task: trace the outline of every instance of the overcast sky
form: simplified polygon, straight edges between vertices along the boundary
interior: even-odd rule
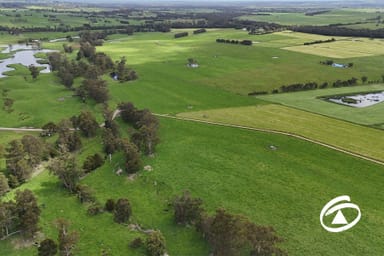
[[[187,2],[193,3],[194,2],[292,2],[296,1],[303,2],[311,2],[315,1],[319,2],[328,1],[336,1],[334,0],[197,0],[193,1],[183,0],[144,0],[142,1],[153,2],[168,2],[172,1]],[[126,2],[139,2],[141,1],[129,0],[117,0],[115,1]],[[95,1],[93,0],[86,0],[89,1]],[[102,1],[104,0],[100,0],[98,1]]]

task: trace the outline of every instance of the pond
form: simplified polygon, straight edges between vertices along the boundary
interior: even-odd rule
[[[10,57],[5,59],[0,59],[0,78],[7,76],[2,73],[14,70],[14,69],[7,66],[13,64],[21,64],[27,67],[30,65],[34,65],[38,67],[43,67],[45,68],[39,72],[42,73],[49,73],[50,69],[48,64],[39,64],[37,60],[41,60],[40,58],[36,58],[34,55],[38,53],[43,53],[54,52],[54,50],[40,49],[36,49],[33,45],[19,44],[14,44],[6,46],[1,46],[6,48],[0,52],[3,53],[9,53],[14,54]]]
[[[380,92],[364,93],[353,95],[333,96],[326,99],[329,101],[350,106],[360,108],[371,106],[379,103],[384,101],[384,91]]]

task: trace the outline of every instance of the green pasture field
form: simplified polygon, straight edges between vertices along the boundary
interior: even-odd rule
[[[384,108],[384,103],[375,104],[375,105],[363,108],[356,108],[333,103],[320,99],[320,97],[343,94],[353,94],[362,92],[377,91],[384,90],[384,84],[379,84],[377,85],[368,85],[352,87],[337,88],[291,93],[287,93],[262,96],[258,96],[258,98],[276,103],[277,103],[307,111],[317,113],[331,117],[365,125],[384,128],[384,118],[383,114]]]
[[[284,32],[259,36],[250,36],[242,31],[229,29],[219,30],[210,30],[206,33],[178,39],[173,39],[173,33],[192,30],[176,30],[172,33],[138,33],[132,36],[114,35],[97,51],[103,51],[116,60],[123,56],[127,56],[127,63],[138,72],[139,77],[137,81],[120,84],[107,77],[111,96],[110,107],[114,108],[120,101],[133,101],[139,108],[148,108],[157,113],[175,113],[216,108],[236,107],[263,103],[261,100],[234,94],[247,94],[253,91],[270,91],[284,84],[313,81],[332,83],[338,79],[348,79],[365,75],[371,80],[381,79],[382,56],[345,59],[340,63],[354,62],[354,68],[339,69],[319,64],[325,57],[303,54],[279,49],[278,47],[295,44],[304,41],[328,38],[305,34]],[[62,115],[55,115],[54,120],[58,120],[69,114],[73,115],[76,110],[89,108],[76,98],[71,97],[72,92],[65,90],[52,74],[41,74],[36,81],[31,81],[27,68],[21,68],[20,76],[13,76],[0,80],[0,88],[7,88],[11,90],[10,95],[14,98],[21,97],[14,103],[15,111],[7,116],[4,125],[21,126],[40,126],[49,120],[52,113],[59,109]],[[251,47],[215,43],[215,39],[218,38],[251,39],[260,42]],[[61,50],[63,42],[52,43],[44,42],[42,47]],[[188,58],[195,58],[201,66],[196,69],[186,67]],[[38,99],[30,95],[45,96],[30,108],[30,102]],[[30,113],[28,119],[18,117],[19,113]],[[50,37],[60,37],[60,33],[50,35]],[[64,103],[57,100],[66,96]],[[6,42],[14,37],[6,37]],[[97,105],[90,108],[100,109]],[[25,82],[23,76],[29,78]]]
[[[7,97],[15,100],[12,107],[13,111],[9,113],[3,109],[3,97],[0,98],[0,114],[2,118],[1,127],[40,127],[50,121],[57,122],[64,118],[68,118],[79,113],[83,110],[90,110],[99,113],[98,117],[101,121],[101,106],[90,104],[83,104],[77,97],[73,97],[73,91],[68,90],[58,82],[56,77],[51,74],[40,74],[36,80],[32,79],[27,68],[21,65],[16,65],[16,70],[8,72],[9,77],[0,79],[0,90],[9,90]]]
[[[383,167],[310,143],[283,136],[181,121],[161,119],[161,136],[162,142],[159,146],[155,158],[145,159],[145,163],[151,165],[155,169],[151,172],[139,171],[139,176],[132,182],[124,176],[116,176],[113,172],[118,166],[108,163],[83,179],[82,183],[90,185],[95,191],[97,199],[102,202],[109,198],[127,197],[131,201],[133,210],[132,223],[139,223],[145,228],[153,228],[160,229],[166,237],[168,254],[173,255],[207,255],[209,251],[208,246],[193,228],[184,228],[175,225],[168,202],[187,188],[195,196],[202,198],[206,209],[211,213],[218,207],[223,207],[233,213],[245,215],[258,224],[274,226],[278,234],[286,240],[280,245],[291,255],[323,255],[362,254],[379,255],[384,253],[383,248],[379,246],[381,239],[381,225],[384,221],[380,209],[383,205],[380,195],[383,181]],[[41,222],[42,232],[48,237],[56,238],[57,232],[51,223],[58,217],[64,217],[72,221],[72,228],[80,232],[80,239],[76,255],[99,255],[103,249],[114,255],[144,255],[144,250],[134,251],[128,247],[128,243],[140,234],[130,230],[125,226],[113,223],[111,214],[107,213],[92,217],[86,215],[86,205],[82,205],[59,186],[55,178],[44,172],[21,188],[30,188],[36,193],[40,204],[44,204]],[[322,229],[319,222],[319,216],[322,206],[331,199],[344,194],[351,196],[353,202],[359,205],[363,213],[360,223],[348,232],[337,234],[331,234]],[[36,251],[35,247],[25,249],[13,250],[12,240],[0,241],[0,255],[32,255]],[[113,162],[119,162],[119,155],[114,155]],[[275,145],[278,150],[270,150],[269,145]],[[93,150],[100,150],[96,142]]]
[[[129,197],[133,208],[132,222],[139,223],[145,228],[161,229],[166,238],[169,255],[209,255],[208,245],[193,228],[183,228],[175,225],[169,203],[174,196],[189,188],[194,196],[201,197],[207,210],[212,214],[217,207],[224,207],[233,213],[245,214],[255,223],[274,226],[278,234],[286,240],[281,246],[291,255],[383,255],[384,248],[378,246],[382,240],[383,202],[380,196],[383,182],[383,167],[315,144],[280,135],[160,118],[160,143],[154,158],[144,158],[144,163],[153,166],[153,172],[140,171],[135,180],[131,181],[125,176],[115,176],[114,171],[124,162],[120,154],[113,155],[113,160],[80,181],[92,187],[98,200],[102,203],[109,198]],[[382,56],[378,55],[366,57],[342,59],[343,63],[354,62],[353,68],[338,69],[318,64],[327,57],[288,51],[282,48],[325,37],[286,32],[252,37],[242,30],[213,29],[204,34],[192,35],[192,30],[183,29],[165,33],[136,33],[132,36],[113,35],[98,49],[117,60],[126,55],[128,65],[138,72],[139,79],[133,82],[119,83],[106,76],[111,97],[108,105],[112,110],[120,101],[131,101],[139,108],[147,108],[156,113],[179,114],[183,116],[290,132],[381,160],[384,156],[384,146],[380,139],[383,131],[280,105],[269,104],[270,98],[243,96],[252,91],[269,91],[283,84],[313,81],[323,82],[367,75],[369,79],[382,79]],[[127,227],[113,223],[112,215],[108,213],[92,217],[86,215],[87,205],[80,205],[77,199],[59,186],[57,179],[45,171],[21,187],[33,189],[43,207],[41,222],[42,232],[48,237],[57,238],[57,233],[51,222],[60,216],[72,221],[72,228],[80,232],[80,239],[76,255],[100,255],[104,249],[112,255],[144,255],[144,250],[134,251],[128,247],[129,241],[140,235]],[[9,113],[0,108],[1,126],[13,127],[28,126],[40,127],[50,121],[56,121],[76,115],[82,110],[89,110],[97,114],[98,122],[102,121],[102,106],[91,102],[84,104],[61,85],[54,74],[42,74],[32,81],[27,68],[17,65],[16,71],[10,72],[9,77],[0,79],[0,89],[9,89],[9,97],[15,100],[13,112]],[[350,231],[337,235],[326,232],[320,227],[319,214],[324,204],[333,198],[346,193],[362,208],[363,217],[360,223]],[[34,255],[37,248],[14,249],[16,241],[0,241],[0,255]],[[77,156],[80,163],[89,155],[101,151],[100,136],[92,140],[84,140],[84,146]],[[256,42],[252,47],[215,43],[216,38],[235,39],[249,39]],[[195,69],[187,68],[187,58],[195,58],[200,66]],[[61,49],[63,42],[42,44],[53,49]],[[174,34],[183,31],[191,32],[188,37],[175,39]],[[13,137],[11,133],[0,140],[3,145]],[[313,91],[337,93],[339,88]],[[13,42],[14,37],[6,36],[2,43]],[[378,119],[380,109],[371,116]],[[280,97],[300,94],[276,94]],[[6,198],[13,198],[14,190]],[[122,130],[127,131],[128,127],[123,125]],[[272,144],[278,150],[270,150]],[[76,80],[76,87],[82,81]]]
[[[299,135],[349,151],[379,160],[384,160],[384,142],[380,140],[384,135],[384,131],[379,130],[362,126],[316,114],[280,105],[270,105],[243,107],[192,112],[179,114],[178,116],[223,123],[239,125],[257,128],[281,131]]]
[[[325,40],[331,37],[289,32],[288,31],[265,35],[251,36],[242,30],[224,29],[215,29],[203,34],[174,39],[173,33],[192,30],[175,30],[171,33],[136,33],[132,36],[113,35],[102,47],[98,47],[98,51],[103,51],[118,60],[121,56],[127,56],[127,63],[137,70],[139,75],[143,74],[142,78],[134,82],[129,90],[134,90],[139,93],[144,91],[147,96],[155,99],[165,93],[170,94],[164,89],[170,86],[171,94],[179,90],[190,94],[200,90],[200,88],[215,87],[238,94],[246,95],[254,91],[265,91],[270,92],[281,87],[280,86],[299,82],[304,83],[311,81],[332,83],[338,79],[345,80],[354,77],[360,78],[365,75],[371,80],[381,79],[382,70],[381,65],[383,59],[380,55],[361,58],[351,58],[339,60],[343,63],[354,62],[354,68],[341,69],[319,64],[329,57],[288,51],[280,48],[301,45],[305,42],[317,40]],[[235,39],[249,39],[255,42],[251,47],[236,45],[215,43],[216,38]],[[200,63],[200,68],[192,69],[186,67],[188,58],[194,58]],[[126,94],[121,90],[115,91],[115,86],[111,93],[117,97],[124,97],[133,98],[135,94]],[[148,107],[157,109],[160,105],[165,104],[163,100],[154,104],[149,103]],[[376,47],[376,40],[365,42],[371,48]],[[155,91],[143,89],[148,87],[160,89]],[[141,101],[144,97],[140,96],[136,100]],[[149,77],[144,74],[154,74]],[[164,111],[173,111],[168,108]],[[198,94],[204,96],[205,92]],[[165,103],[170,104],[175,101]]]
[[[384,40],[382,39],[353,38],[348,38],[350,39],[339,40],[329,43],[316,44],[310,45],[305,45],[286,47],[282,49],[305,53],[333,58],[337,58],[341,59],[346,58],[360,57],[380,55],[384,55]]]
[[[377,17],[380,13],[368,12],[362,10],[348,9],[341,9],[337,10],[332,10],[329,12],[317,15],[311,16],[306,16],[304,12],[290,13],[279,13],[271,12],[269,16],[261,15],[245,15],[238,18],[245,20],[250,20],[266,22],[271,22],[280,24],[285,25],[320,25],[339,24],[339,23],[343,24],[357,22],[363,22],[369,19]]]
[[[96,26],[113,25],[120,24],[119,19],[102,17],[103,16],[97,16],[95,19],[96,23],[94,23],[83,14],[73,14],[56,12],[48,11],[49,10],[40,11],[32,9],[24,9],[6,10],[4,9],[0,11],[0,24],[4,26],[15,27],[54,27],[65,26],[80,27],[84,24],[91,24]],[[49,20],[50,17],[46,17],[43,15],[53,15],[58,20]]]

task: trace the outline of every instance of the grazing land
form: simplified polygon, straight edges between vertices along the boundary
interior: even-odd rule
[[[381,80],[382,70],[380,66],[381,58],[378,52],[373,56],[361,58],[347,58],[340,61],[344,63],[354,62],[354,68],[340,69],[318,64],[329,57],[312,55],[284,50],[285,47],[301,45],[309,41],[329,39],[331,37],[290,32],[288,31],[265,35],[248,35],[243,31],[228,29],[215,29],[199,35],[191,35],[184,38],[174,39],[172,34],[138,33],[132,36],[115,36],[101,47],[100,51],[108,52],[115,58],[129,54],[129,62],[137,68],[139,73],[155,72],[156,76],[144,78],[135,82],[138,92],[142,86],[150,86],[162,89],[153,96],[154,100],[163,93],[164,88],[155,85],[166,81],[165,88],[177,84],[178,88],[171,88],[172,94],[176,91],[188,92],[193,94],[202,87],[199,86],[220,88],[233,93],[245,95],[253,91],[265,91],[270,92],[285,84],[313,81],[320,83],[326,82],[331,83],[339,79],[344,80],[353,77],[359,78],[365,75],[371,80]],[[252,47],[235,45],[219,44],[214,41],[218,38],[247,39],[255,41]],[[200,63],[200,68],[192,70],[186,68],[187,59],[193,57]],[[374,48],[377,41],[367,42]],[[194,90],[183,88],[189,85],[195,88]],[[171,33],[176,33],[189,30],[176,30]],[[123,96],[124,92],[118,90],[118,95]],[[165,102],[156,102],[156,107]],[[357,50],[352,44],[349,48]],[[174,99],[176,103],[181,99]],[[144,99],[140,96],[139,102]],[[216,101],[215,97],[211,100]]]
[[[283,48],[283,49],[322,56],[333,58],[337,58],[341,59],[346,58],[360,57],[380,55],[384,54],[384,44],[383,40],[373,39],[351,38],[341,40],[337,40],[336,42],[320,44],[312,45],[306,45],[287,47]]]
[[[36,236],[28,240],[18,234],[0,241],[0,255],[19,256],[37,255],[37,244],[47,237],[57,240],[58,230],[54,223],[57,218],[65,218],[71,223],[70,230],[78,231],[79,239],[73,251],[74,255],[149,255],[144,245],[135,250],[130,244],[137,236],[145,240],[153,230],[160,230],[166,241],[166,252],[170,255],[211,255],[213,247],[193,225],[182,226],[176,223],[173,204],[174,197],[186,190],[202,201],[206,214],[212,216],[218,208],[224,208],[230,213],[243,215],[255,224],[273,227],[282,241],[276,245],[290,255],[384,255],[382,226],[384,222],[382,192],[384,161],[384,117],[384,102],[365,108],[353,108],[324,101],[321,97],[372,91],[384,91],[383,40],[358,37],[329,36],[292,32],[288,25],[328,25],[375,29],[383,26],[380,8],[367,9],[337,8],[324,12],[309,4],[303,9],[287,4],[287,10],[270,7],[270,2],[263,8],[225,4],[221,7],[127,6],[60,3],[28,3],[0,9],[0,45],[39,42],[39,47],[59,51],[69,62],[62,61],[58,70],[32,78],[32,71],[20,63],[11,66],[16,70],[5,73],[8,77],[0,78],[0,127],[16,128],[29,127],[40,128],[49,122],[57,124],[65,118],[70,126],[64,135],[74,140],[69,134],[79,134],[80,147],[71,151],[79,168],[85,170],[84,164],[93,154],[100,154],[102,165],[78,178],[76,189],[71,192],[48,165],[69,152],[60,145],[60,135],[35,132],[0,131],[0,171],[10,176],[14,151],[24,149],[24,144],[9,143],[26,135],[42,136],[41,140],[50,145],[41,164],[32,170],[33,174],[20,184],[16,185],[0,198],[0,203],[15,199],[18,190],[30,189],[36,195],[41,213]],[[340,195],[349,195],[361,209],[363,218],[353,229],[336,235],[325,231],[319,223],[319,214],[325,203]],[[106,212],[105,201],[110,199],[127,198],[132,208],[130,220],[122,225],[114,221],[114,213]],[[313,83],[319,85],[313,90],[283,93],[284,86]],[[69,66],[79,73],[70,86],[63,86],[63,71]],[[128,68],[138,76],[128,81],[122,79],[124,72],[119,68],[124,56]],[[117,135],[114,152],[106,151],[108,132],[114,130]],[[96,129],[92,137],[84,135],[80,122],[85,120]],[[152,135],[157,149],[149,153],[141,148],[151,144],[139,139]],[[103,102],[88,96],[93,92],[105,88],[107,96]],[[137,107],[129,118],[121,109],[121,102]],[[84,202],[81,187],[90,189],[94,202]],[[98,87],[87,88],[85,81],[105,81]],[[93,51],[91,46],[101,55],[86,57],[84,48]],[[342,210],[348,221],[354,218],[354,211]],[[109,60],[116,67],[98,71]],[[129,162],[130,150],[136,152],[137,162]],[[94,116],[94,121],[85,115],[77,117],[83,110]],[[130,164],[139,166],[136,173],[129,173]],[[99,206],[101,212],[94,215],[88,209]],[[31,154],[23,156],[17,164],[30,160]],[[326,61],[349,66],[338,69]],[[253,43],[249,46],[234,43],[243,40]],[[65,121],[54,129],[65,130]],[[10,54],[0,53],[0,59],[9,58]],[[188,32],[187,36],[175,38],[181,32]],[[305,9],[316,14],[312,16],[305,15]],[[113,121],[110,113],[119,113]],[[138,232],[136,224],[147,232]],[[6,230],[0,226],[0,238]],[[75,70],[90,64],[81,72]],[[203,28],[207,28],[201,33],[192,33]],[[48,56],[38,54],[47,62]],[[0,213],[0,225],[5,223]],[[224,38],[225,44],[215,41]]]
[[[193,195],[201,197],[210,212],[219,207],[224,207],[232,212],[245,214],[257,223],[273,225],[281,236],[288,237],[283,245],[291,254],[301,253],[319,255],[338,253],[368,252],[374,254],[382,254],[382,248],[368,245],[380,242],[380,227],[382,220],[380,213],[381,198],[380,193],[383,167],[310,143],[283,136],[165,119],[161,119],[161,138],[171,142],[160,144],[156,158],[144,160],[153,166],[153,172],[141,171],[135,181],[114,174],[115,164],[107,164],[82,180],[95,190],[98,200],[102,201],[111,197],[129,196],[133,206],[133,222],[138,222],[146,228],[159,228],[167,237],[167,246],[169,254],[190,255],[204,255],[208,253],[207,245],[192,228],[175,227],[172,217],[172,210],[166,211],[168,201],[185,189],[189,189]],[[49,236],[55,236],[55,229],[51,223],[55,218],[63,216],[71,220],[73,229],[82,230],[77,255],[97,254],[104,248],[113,253],[122,252],[134,255],[142,255],[142,251],[132,251],[126,243],[140,234],[123,226],[113,223],[111,215],[107,213],[89,218],[86,213],[86,208],[59,186],[56,178],[44,172],[23,187],[35,190],[40,203],[47,206],[43,209],[42,224],[43,232]],[[318,215],[323,204],[340,193],[346,193],[356,200],[368,215],[351,232],[332,237],[318,225]],[[1,241],[0,251],[6,255],[31,255],[36,248],[14,250],[9,242]],[[318,246],[312,239],[313,234],[327,242],[327,246]],[[369,235],[362,237],[358,234],[369,230]],[[274,145],[279,149],[271,150],[269,145]],[[87,144],[91,150],[98,148]],[[113,162],[120,161],[117,155]]]
[[[287,25],[320,25],[339,24],[343,24],[354,23],[359,22],[364,24],[365,27],[368,22],[368,24],[375,23],[372,19],[376,18],[378,14],[374,12],[362,9],[341,9],[337,10],[333,10],[319,14],[311,16],[312,15],[306,15],[306,12],[269,12],[263,12],[270,15],[248,15],[240,17],[240,19],[249,20],[268,22],[272,22]]]
[[[218,122],[226,124],[233,124],[257,128],[281,131],[304,136],[327,144],[369,157],[380,160],[384,158],[383,150],[384,144],[376,140],[384,135],[384,131],[364,127],[303,111],[278,105],[266,105],[262,106],[256,106],[235,108],[211,110],[178,114],[178,116]],[[364,133],[364,140],[351,140],[351,138],[358,138],[360,133]]]
[[[57,122],[66,117],[75,115],[81,110],[97,110],[101,106],[91,106],[82,104],[77,98],[72,96],[73,92],[67,90],[56,81],[52,74],[44,74],[40,75],[38,80],[34,80],[30,77],[28,69],[21,65],[18,65],[15,71],[8,72],[10,76],[0,80],[0,86],[1,90],[8,90],[8,97],[15,100],[12,107],[13,111],[8,112],[1,108],[0,112],[3,118],[0,126],[7,127],[40,127],[51,120]],[[3,104],[4,100],[0,98],[0,104]],[[24,77],[27,77],[25,81]]]
[[[302,92],[298,92],[293,94],[288,93],[284,94],[263,96],[258,96],[264,100],[282,104],[291,107],[298,108],[302,110],[312,112],[347,121],[365,125],[384,128],[383,125],[384,120],[382,114],[384,110],[384,104],[376,104],[372,106],[363,108],[358,108],[350,107],[329,102],[320,98],[322,97],[334,95],[351,94],[363,92],[377,91],[384,90],[384,86],[381,84],[379,85],[369,85],[344,88],[336,88]]]

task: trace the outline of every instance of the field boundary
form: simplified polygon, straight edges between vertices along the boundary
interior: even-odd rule
[[[241,129],[245,130],[262,132],[272,134],[276,134],[283,135],[298,139],[316,144],[345,154],[365,160],[384,166],[384,162],[373,158],[369,157],[338,147],[316,140],[300,135],[293,133],[276,130],[270,129],[257,128],[253,127],[237,125],[233,124],[217,122],[210,121],[192,118],[173,116],[166,114],[154,114],[155,116],[165,118],[173,119],[177,120],[194,122],[199,123],[211,125]]]

